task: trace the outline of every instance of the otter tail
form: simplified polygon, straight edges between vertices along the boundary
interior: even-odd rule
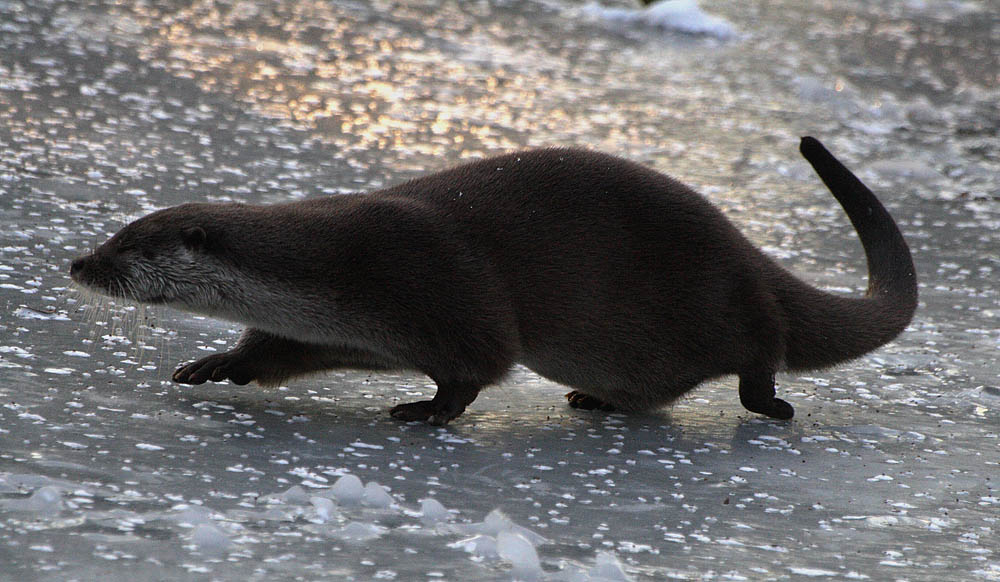
[[[778,286],[778,300],[787,317],[787,326],[785,362],[789,370],[822,368],[858,357],[890,341],[903,331],[909,323],[917,305],[917,288],[915,270],[909,249],[894,220],[870,190],[817,140],[811,137],[803,137],[799,149],[843,207],[856,230],[866,253],[869,281],[865,298],[851,298],[829,294],[804,283],[790,276],[784,277]]]

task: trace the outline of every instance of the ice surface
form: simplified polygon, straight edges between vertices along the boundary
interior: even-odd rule
[[[708,14],[702,10],[696,0],[660,0],[642,8],[610,8],[597,3],[588,4],[583,8],[586,12],[597,17],[617,22],[655,27],[692,34],[708,35],[724,39],[734,36],[735,32],[733,25],[722,18]]]
[[[994,580],[998,578],[1000,375],[999,249],[996,70],[1000,70],[995,15],[988,2],[680,2],[629,11],[625,0],[607,0],[622,20],[577,0],[497,2],[242,2],[164,2],[0,3],[0,395],[0,578],[18,580],[476,580],[502,582],[533,574],[529,541],[546,582],[802,579]],[[751,239],[800,276],[834,293],[864,294],[864,254],[843,212],[796,151],[799,135],[815,134],[867,180],[897,218],[914,253],[921,290],[921,306],[910,329],[877,353],[829,370],[778,376],[778,391],[796,407],[795,420],[775,423],[742,410],[733,377],[707,383],[672,407],[644,414],[588,413],[567,408],[560,387],[522,368],[484,391],[460,418],[445,428],[396,423],[386,412],[393,405],[432,397],[433,381],[414,373],[337,371],[266,389],[228,384],[177,386],[169,378],[177,363],[228,349],[239,339],[238,327],[205,317],[100,302],[69,287],[68,264],[137,215],[192,201],[278,202],[393,184],[458,161],[526,146],[575,145],[611,151],[672,174],[703,192]],[[738,25],[726,42],[679,33],[666,13],[676,8]],[[501,559],[499,538],[518,540],[523,550]]]

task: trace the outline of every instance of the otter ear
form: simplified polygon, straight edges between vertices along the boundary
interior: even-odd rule
[[[207,239],[207,233],[200,227],[195,226],[183,230],[182,235],[182,239],[185,246],[189,249],[195,251],[202,251],[206,245]]]

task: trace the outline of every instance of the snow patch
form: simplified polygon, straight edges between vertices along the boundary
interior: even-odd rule
[[[691,34],[711,36],[722,39],[733,37],[736,32],[734,26],[726,20],[709,14],[703,11],[695,0],[661,0],[641,9],[619,8],[608,8],[596,3],[587,4],[584,8],[585,13],[607,21],[645,26]]]

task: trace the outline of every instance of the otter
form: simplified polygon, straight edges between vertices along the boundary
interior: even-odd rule
[[[71,278],[82,287],[110,296],[173,307],[246,325],[234,348],[179,367],[172,380],[184,384],[227,381],[275,386],[295,376],[337,368],[420,371],[438,385],[433,399],[400,404],[389,411],[397,419],[443,425],[459,416],[485,386],[499,382],[515,362],[573,390],[566,395],[572,408],[633,411],[665,406],[707,379],[737,374],[740,401],[747,410],[777,419],[793,418],[793,406],[776,396],[775,372],[819,369],[854,359],[892,340],[906,328],[917,305],[916,274],[909,249],[893,219],[868,188],[817,140],[806,136],[799,149],[846,211],[866,251],[869,282],[865,298],[830,294],[799,280],[754,246],[717,208],[689,187],[653,169],[614,156],[582,149],[537,149],[476,161],[370,193],[347,194],[271,205],[189,203],[155,212],[130,223],[89,255],[72,261]]]

